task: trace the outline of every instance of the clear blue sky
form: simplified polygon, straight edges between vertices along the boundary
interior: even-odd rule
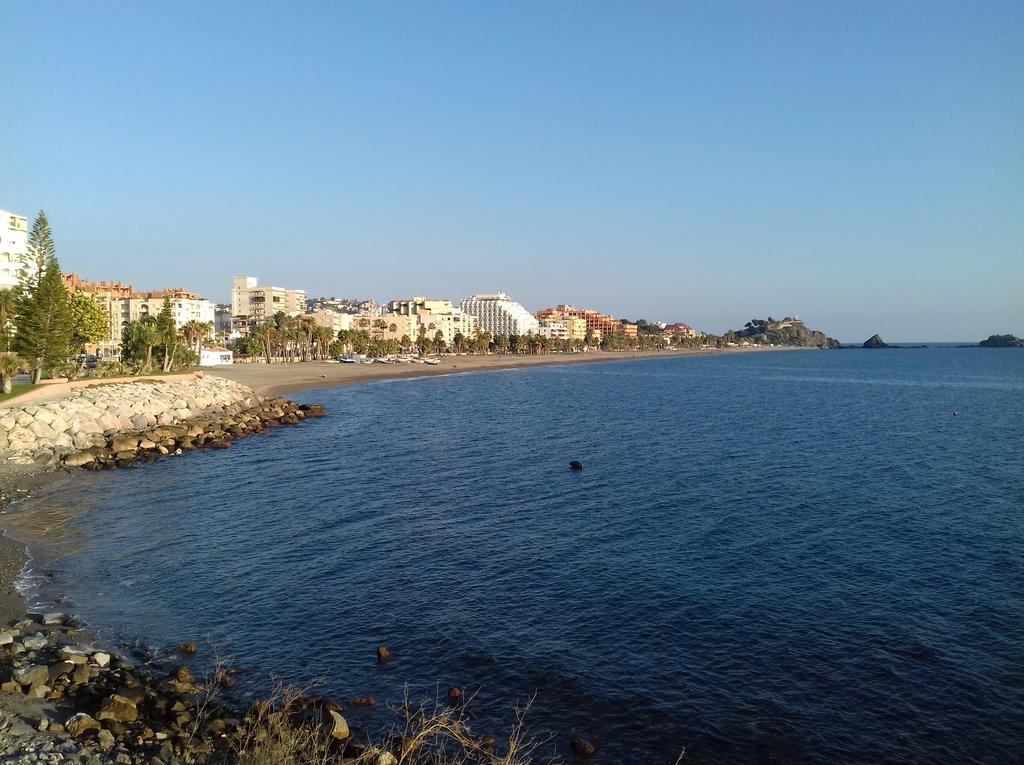
[[[316,294],[384,299],[416,294],[451,298],[504,289],[534,310],[565,301],[632,318],[683,320],[716,333],[755,316],[795,314],[840,339],[976,340],[996,331],[1024,335],[1024,2],[587,2],[56,3],[3,1],[0,66],[5,84],[0,129],[0,207],[29,215],[44,207],[51,218],[63,267],[89,278],[123,279],[143,288],[186,286],[223,301],[236,273]]]

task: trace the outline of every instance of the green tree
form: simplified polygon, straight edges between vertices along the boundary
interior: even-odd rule
[[[83,353],[85,345],[99,343],[109,338],[110,328],[110,314],[104,305],[91,294],[83,292],[75,292],[68,295],[69,310],[72,324],[72,345],[75,352]]]
[[[416,346],[420,356],[425,356],[430,345],[430,341],[427,335],[427,331],[425,325],[419,324],[417,332]]]
[[[142,316],[137,320],[129,323],[123,328],[121,353],[123,362],[138,362],[142,372],[148,372],[152,370],[153,349],[162,341],[157,319],[152,316]]]
[[[202,345],[202,341],[209,336],[213,326],[211,322],[200,322],[193,319],[185,323],[181,329],[181,334],[184,341],[188,347],[197,357],[201,355]]]
[[[170,371],[173,364],[178,344],[179,336],[169,297],[165,296],[163,302],[161,310],[156,318],[157,328],[159,336],[159,343],[162,347],[162,368],[164,372]]]
[[[17,294],[15,290],[9,289],[0,289],[0,352],[5,352],[9,350],[12,339],[13,322],[17,309]]]
[[[273,350],[276,343],[279,331],[273,322],[268,322],[259,326],[254,333],[254,339],[258,345],[266,360],[267,364],[272,363]]]
[[[61,274],[51,230],[44,211],[40,211],[34,222],[28,240],[29,264],[22,270],[17,291],[17,325],[13,346],[31,366],[33,383],[37,383],[45,370],[65,362],[70,355],[72,331],[68,294]]]
[[[26,366],[24,359],[14,354],[0,355],[0,391],[4,394],[10,394],[13,389],[13,382],[16,375],[23,371]]]

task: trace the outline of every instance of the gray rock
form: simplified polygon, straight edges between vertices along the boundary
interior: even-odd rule
[[[30,686],[45,683],[49,681],[49,672],[47,667],[42,665],[30,665],[17,669],[13,673],[13,679],[23,686]]]

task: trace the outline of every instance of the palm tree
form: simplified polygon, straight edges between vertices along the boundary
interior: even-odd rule
[[[334,331],[329,327],[318,326],[316,330],[314,339],[317,352],[317,357],[321,359],[326,358],[329,354],[330,346],[334,339]]]
[[[303,361],[307,361],[311,358],[317,330],[318,326],[312,317],[302,316],[297,320],[297,338],[298,342],[301,347],[301,356]]]
[[[25,362],[21,357],[14,354],[7,354],[5,355],[0,355],[0,391],[4,394],[10,394],[13,390],[13,382],[16,375],[23,371],[26,366]]]
[[[143,355],[145,360],[141,370],[145,372],[151,371],[153,351],[154,347],[161,342],[161,334],[156,318],[152,316],[144,316],[129,325],[129,334],[132,347]]]
[[[191,350],[196,353],[197,357],[201,356],[202,340],[208,337],[213,327],[212,322],[200,322],[196,320],[190,320],[181,327],[181,333],[186,343]]]
[[[259,326],[254,333],[254,338],[259,345],[268,365],[272,362],[272,356],[274,345],[277,340],[279,332],[273,323],[268,322]]]

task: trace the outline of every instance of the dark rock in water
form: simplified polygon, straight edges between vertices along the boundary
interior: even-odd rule
[[[370,696],[366,696],[365,697],[351,698],[347,700],[350,706],[372,706],[376,703],[374,697]]]
[[[187,666],[182,665],[177,668],[174,673],[175,679],[180,683],[194,683],[195,679],[191,672]]]
[[[596,752],[596,747],[592,742],[586,739],[576,737],[578,738],[573,738],[571,744],[573,752],[580,757],[588,757],[593,756]]]
[[[190,641],[180,644],[177,649],[180,653],[189,654],[194,654],[197,650],[197,645],[193,642]]]
[[[379,646],[376,650],[377,659],[378,663],[383,663],[391,658],[391,653],[389,649],[385,646]]]
[[[583,463],[576,460],[574,460],[569,463],[571,470],[583,470]]]
[[[1000,348],[1015,347],[1024,347],[1024,339],[1018,338],[1010,333],[1005,335],[991,335],[985,340],[979,343],[980,347]]]
[[[232,688],[236,686],[237,682],[231,675],[227,674],[220,674],[217,679],[220,686],[226,688]]]
[[[464,694],[462,689],[458,687],[451,687],[448,691],[448,699],[454,701],[462,698]]]
[[[876,334],[863,343],[863,348],[888,348],[890,346],[884,342],[878,334]]]

